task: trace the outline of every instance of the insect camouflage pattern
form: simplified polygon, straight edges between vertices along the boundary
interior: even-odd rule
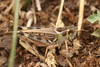
[[[19,27],[20,30],[17,32],[21,33],[19,35],[19,40],[24,43],[28,45],[31,43],[32,45],[31,46],[34,46],[32,48],[35,52],[35,56],[36,55],[42,60],[44,59],[42,57],[44,56],[41,56],[36,48],[36,46],[44,47],[42,46],[47,47],[45,54],[45,58],[48,50],[48,49],[56,47],[63,43],[65,40],[71,40],[76,37],[76,27],[72,25],[72,26],[61,27],[55,28],[56,27],[46,28],[36,28],[32,27],[34,28],[30,27],[27,28],[23,27]],[[28,48],[30,49],[31,47]]]

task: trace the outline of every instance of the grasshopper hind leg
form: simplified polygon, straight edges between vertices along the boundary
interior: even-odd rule
[[[55,44],[57,45],[51,45],[46,48],[45,57],[46,59],[47,55],[48,50],[59,46],[59,44]]]

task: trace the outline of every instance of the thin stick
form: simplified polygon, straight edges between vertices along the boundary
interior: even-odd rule
[[[39,12],[40,10],[41,12],[41,8],[40,1],[39,0],[35,0],[36,2],[36,6]]]
[[[79,15],[78,26],[78,30],[81,30],[82,23],[83,17],[83,15],[84,11],[83,13],[84,9],[84,0],[80,0],[80,4],[79,11]],[[82,32],[78,32],[78,37],[81,33]]]
[[[36,13],[35,10],[36,12],[35,7],[34,0],[32,0],[33,5],[32,3],[33,6],[32,6],[34,10],[33,9],[34,19],[34,26],[35,26],[37,21],[36,17]]]
[[[61,22],[61,16],[64,3],[64,0],[61,0],[61,3],[59,11],[58,18],[56,23],[56,27],[58,27],[62,24],[65,25],[62,23]]]
[[[8,14],[11,9],[12,8],[14,4],[14,0],[12,0],[11,4],[9,5],[3,13],[4,14]]]
[[[67,52],[66,59],[68,59],[68,48],[67,41],[65,41],[66,49]]]
[[[68,63],[70,67],[74,67],[72,65],[68,59],[65,60],[68,62]]]
[[[28,20],[26,27],[30,27],[33,21],[33,17],[32,17],[29,19]]]
[[[68,48],[67,41],[69,40],[65,41],[66,49],[67,53],[66,58],[66,60],[70,67],[73,67],[71,63],[68,59]]]

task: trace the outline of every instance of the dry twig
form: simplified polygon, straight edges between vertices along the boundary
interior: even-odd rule
[[[68,59],[65,60],[68,62],[68,63],[70,67],[74,67],[72,65]]]
[[[14,4],[14,0],[12,0],[11,4],[9,5],[3,13],[4,14],[8,14],[11,9],[12,8]]]
[[[61,16],[64,3],[64,0],[61,0],[61,3],[59,11],[58,18],[56,23],[56,27],[64,27],[64,24],[61,19]]]
[[[29,10],[26,14],[26,18],[28,19],[27,24],[27,25],[25,26],[30,27],[33,21],[34,14],[33,14],[32,10]]]
[[[39,0],[35,0],[36,2],[36,6],[39,12],[40,10],[41,12],[41,8],[40,1]]]
[[[73,67],[71,63],[68,59],[68,48],[67,41],[65,41],[66,49],[67,53],[66,58],[66,60],[70,67]]]
[[[34,17],[34,25],[35,25],[37,21],[36,16],[35,7],[34,0],[32,0],[32,5],[34,6],[31,6],[35,9],[33,11]]]
[[[65,41],[66,49],[67,52],[66,59],[68,59],[68,48],[67,41]]]
[[[80,4],[79,11],[79,15],[78,26],[78,30],[82,30],[81,29],[83,17],[84,5],[84,0],[80,0]],[[81,33],[82,32],[78,32],[78,37]]]

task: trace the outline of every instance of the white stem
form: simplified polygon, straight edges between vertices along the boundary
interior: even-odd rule
[[[64,0],[61,0],[61,3],[59,11],[58,18],[56,23],[56,27],[62,26],[60,25],[63,24],[64,25],[61,19],[61,16],[64,3]]]
[[[33,18],[30,18],[27,23],[26,27],[30,27],[33,21]]]
[[[79,15],[78,26],[78,30],[80,31],[82,24],[83,17],[84,7],[84,0],[80,0],[80,4],[79,11]],[[80,33],[82,32],[78,32],[78,35],[80,35]]]
[[[39,12],[40,10],[41,12],[41,8],[40,1],[39,0],[35,0],[36,2],[36,6]]]

